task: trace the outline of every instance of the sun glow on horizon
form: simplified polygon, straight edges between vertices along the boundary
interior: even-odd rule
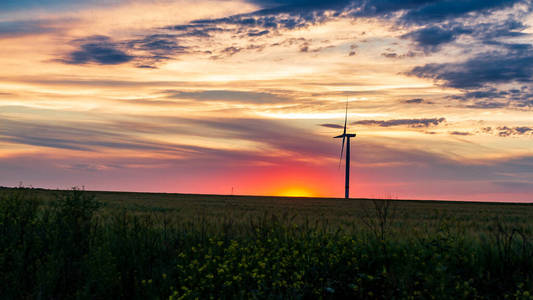
[[[274,194],[277,196],[288,197],[317,197],[318,195],[314,192],[307,188],[303,187],[291,187],[283,189],[282,190]]]

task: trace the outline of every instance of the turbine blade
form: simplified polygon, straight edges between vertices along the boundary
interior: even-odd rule
[[[345,140],[345,136],[343,136],[342,144],[341,149],[340,159],[339,162],[339,167],[338,165],[339,169],[340,169],[342,162],[343,155],[344,149]]]
[[[347,98],[346,107],[345,118],[344,129],[343,134],[346,134],[347,120],[347,116],[348,104],[348,100]]]

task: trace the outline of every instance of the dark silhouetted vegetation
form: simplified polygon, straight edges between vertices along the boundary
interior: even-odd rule
[[[0,190],[0,299],[163,299],[255,298],[404,299],[533,299],[533,244],[532,219],[533,207],[528,205],[399,201],[281,198],[87,192],[76,190],[65,192],[18,188]]]

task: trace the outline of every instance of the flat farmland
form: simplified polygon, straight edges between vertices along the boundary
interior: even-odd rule
[[[245,222],[249,219],[264,215],[265,213],[278,216],[287,215],[299,222],[306,220],[326,220],[333,226],[358,222],[363,218],[374,215],[377,205],[385,201],[389,203],[390,220],[396,223],[406,223],[414,226],[441,219],[452,219],[474,230],[481,229],[499,219],[506,222],[529,226],[533,226],[533,204],[521,203],[440,201],[432,200],[359,199],[325,198],[215,195],[156,193],[109,192],[101,191],[87,191],[86,193],[103,204],[102,212],[115,212],[119,210],[125,210],[133,214],[143,215],[150,214],[165,216],[175,215],[185,220],[195,219],[199,217],[215,220],[231,217],[235,222]],[[37,190],[32,191],[42,199],[52,200],[67,191],[43,190]]]
[[[446,299],[498,298],[529,299],[533,290],[533,205],[525,204],[401,200],[303,198],[79,191],[58,191],[35,189],[0,189],[0,225],[3,232],[0,245],[1,281],[0,292],[8,298],[78,298],[179,299],[233,298],[280,299],[322,298],[397,299],[429,298]]]

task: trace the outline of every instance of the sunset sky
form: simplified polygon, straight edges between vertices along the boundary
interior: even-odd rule
[[[531,1],[491,0],[359,0],[353,1],[251,0],[247,1],[125,0],[4,0],[0,2],[0,186],[31,185],[35,187],[62,188],[81,186],[93,190],[231,194],[264,195],[344,196],[344,170],[339,168],[340,140],[332,137],[342,133],[345,102],[349,101],[349,131],[358,134],[352,141],[351,197],[508,201],[533,201],[533,6]]]

